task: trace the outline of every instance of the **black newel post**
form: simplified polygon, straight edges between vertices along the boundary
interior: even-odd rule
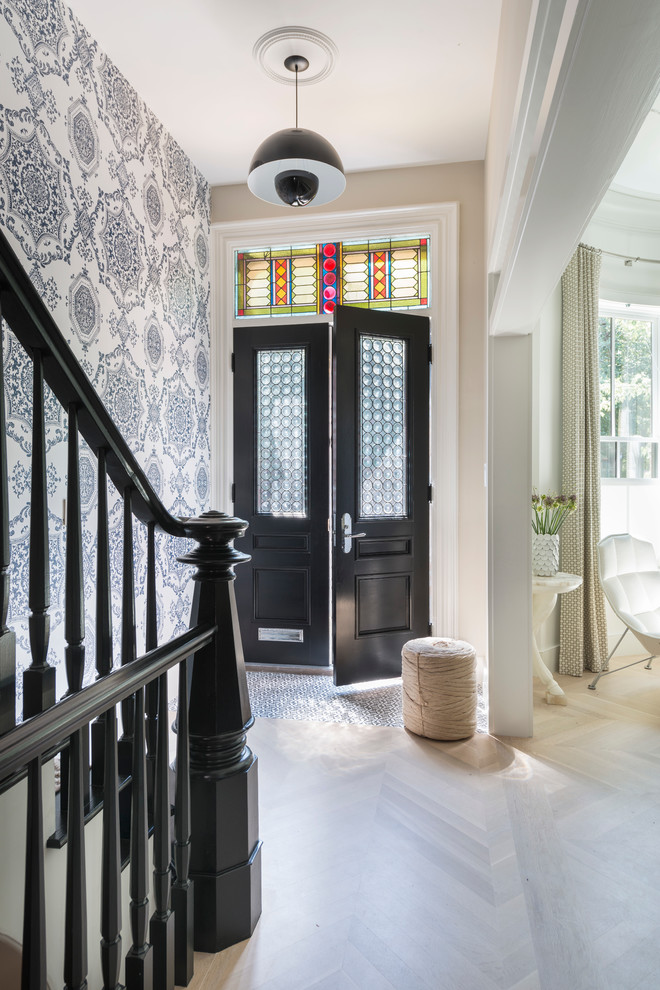
[[[246,744],[246,733],[254,721],[251,713],[233,585],[235,565],[250,559],[233,547],[233,539],[244,534],[248,523],[215,510],[184,521],[186,535],[199,544],[180,560],[196,566],[191,624],[215,624],[218,630],[212,643],[196,653],[193,659],[189,716],[191,799],[191,842],[190,879],[194,881],[194,948],[213,953],[251,936],[261,912],[261,842],[258,836],[257,760]]]

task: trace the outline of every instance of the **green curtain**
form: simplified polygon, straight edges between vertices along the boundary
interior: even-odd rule
[[[600,671],[607,657],[607,632],[604,598],[598,577],[597,544],[600,538],[600,447],[598,325],[599,279],[601,262],[601,252],[581,243],[562,277],[562,433],[563,437],[562,488],[564,494],[577,494],[579,508],[566,521],[561,531],[560,548],[560,571],[583,576],[582,586],[575,591],[560,596],[560,640],[559,673],[580,676],[584,670]]]

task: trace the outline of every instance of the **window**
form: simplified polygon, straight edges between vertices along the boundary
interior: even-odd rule
[[[632,308],[601,304],[599,317],[600,423],[601,447],[601,478],[606,479],[654,479],[659,477],[658,448],[660,437],[657,354],[658,334],[658,310],[650,307]]]
[[[235,252],[234,274],[235,292],[235,318],[323,314],[331,314],[338,303],[369,308],[408,309],[429,306],[429,241],[427,237],[369,240],[357,242],[329,242],[280,248],[264,248]]]

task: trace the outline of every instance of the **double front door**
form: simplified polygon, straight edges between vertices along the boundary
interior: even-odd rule
[[[400,649],[408,639],[427,635],[429,618],[429,321],[425,317],[338,306],[332,327],[322,324],[236,328],[234,338],[234,513],[250,523],[241,547],[252,559],[237,569],[236,594],[245,661],[277,665],[334,667],[335,684],[344,684],[400,675]]]

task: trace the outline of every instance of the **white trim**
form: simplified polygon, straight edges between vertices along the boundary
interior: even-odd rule
[[[539,51],[542,56],[525,69],[542,73],[538,80],[548,88],[536,117],[525,121],[525,128],[539,128],[532,158],[516,157],[510,167],[518,169],[530,166],[517,203],[514,196],[503,204],[508,214],[498,221],[498,230],[507,228],[514,209],[505,251],[498,246],[498,258],[489,251],[490,264],[498,262],[500,275],[490,313],[489,330],[491,334],[525,333],[535,326],[542,309],[566,267],[594,211],[606,191],[656,97],[660,80],[657,43],[660,38],[660,8],[656,0],[629,0],[623,8],[619,0],[560,0],[556,10],[565,9],[567,20],[558,35],[555,21],[540,24],[544,31]],[[535,7],[531,18],[545,16],[547,2]],[[560,66],[557,74],[545,71],[548,58]],[[606,117],[607,127],[593,126]]]
[[[458,203],[436,203],[415,207],[335,213],[289,218],[213,224],[211,230],[212,283],[211,380],[211,457],[213,505],[226,510],[231,509],[230,490],[233,456],[233,386],[230,364],[234,318],[233,251],[257,245],[291,244],[383,236],[428,233],[431,240],[430,260],[431,302],[429,310],[433,351],[431,421],[431,480],[435,489],[431,513],[431,611],[435,632],[447,636],[457,636],[458,626]],[[327,322],[327,317],[287,317],[287,322]]]

